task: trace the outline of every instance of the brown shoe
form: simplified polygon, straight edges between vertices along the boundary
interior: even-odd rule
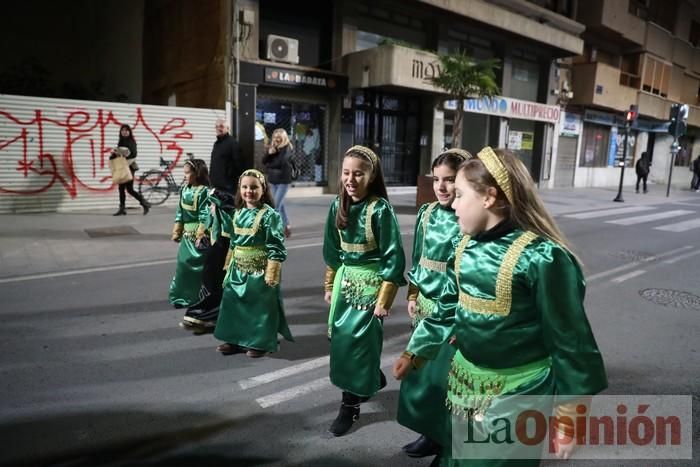
[[[289,225],[286,225],[284,229],[284,234],[286,238],[292,237],[291,236],[291,230]]]
[[[231,343],[226,343],[218,346],[217,346],[216,350],[222,354],[225,355],[230,355],[238,353],[242,351],[238,345],[230,344]]]
[[[264,356],[268,352],[253,349],[249,349],[246,353],[247,356],[251,358],[259,358]]]

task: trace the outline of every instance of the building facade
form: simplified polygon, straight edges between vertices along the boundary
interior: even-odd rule
[[[555,186],[614,186],[619,183],[620,171],[618,167],[624,148],[624,115],[631,105],[638,105],[639,117],[629,133],[627,166],[631,168],[644,151],[652,160],[650,178],[653,182],[666,184],[672,171],[672,184],[681,187],[689,185],[690,175],[688,168],[700,149],[700,110],[698,98],[700,79],[700,8],[697,1],[677,0],[592,0],[579,3],[576,19],[587,27],[582,36],[585,42],[583,53],[560,65],[571,76],[573,97],[568,104],[560,130]],[[684,103],[690,106],[687,134],[680,139],[681,150],[678,157],[671,161],[671,146],[673,139],[667,132],[670,109],[673,103]],[[631,175],[626,178],[626,184],[635,183],[635,177]]]

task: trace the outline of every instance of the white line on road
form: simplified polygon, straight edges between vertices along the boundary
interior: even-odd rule
[[[630,263],[591,275],[587,276],[587,281],[591,281],[610,275],[636,267],[642,264],[651,262],[664,257],[673,255],[694,248],[691,246],[686,246],[663,253]]]
[[[655,230],[658,230],[674,232],[682,232],[696,228],[700,227],[700,218],[699,218],[689,220],[655,228]]]
[[[683,210],[675,210],[652,214],[648,214],[616,220],[606,221],[606,223],[621,225],[632,225],[644,223],[689,214],[695,213],[695,211]]]
[[[617,208],[601,210],[591,212],[587,212],[574,214],[569,214],[561,217],[580,219],[588,219],[618,214],[624,214],[643,211],[655,209],[654,207],[646,206],[631,206],[624,208]]]
[[[301,385],[297,386],[265,396],[256,399],[256,402],[263,408],[267,408],[298,397],[308,393],[327,388],[331,385],[329,377],[326,376]]]
[[[615,278],[611,280],[611,282],[616,283],[620,283],[643,274],[647,271],[644,270],[636,270]]]
[[[174,258],[168,258],[170,259],[165,259],[134,263],[99,267],[88,268],[78,270],[44,273],[0,279],[0,284],[42,279],[61,277],[75,275],[82,275],[91,273],[144,267],[174,263]]]
[[[239,384],[242,389],[247,389],[272,382],[276,380],[300,373],[308,371],[327,365],[329,362],[329,356],[324,356],[324,357],[313,359],[306,362],[259,375],[243,380],[239,381]]]
[[[666,264],[673,264],[677,262],[697,255],[700,254],[700,250],[690,253],[666,260],[663,262]]]

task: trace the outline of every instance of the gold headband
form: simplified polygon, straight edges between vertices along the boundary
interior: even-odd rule
[[[480,151],[477,156],[482,162],[503,192],[510,203],[513,204],[513,200],[512,189],[508,172],[503,164],[491,147],[487,146]]]
[[[263,189],[266,187],[266,180],[264,174],[259,171],[255,169],[249,169],[245,171],[244,171],[239,178],[238,183],[239,187],[241,182],[241,181],[244,176],[252,176],[256,178],[262,183]]]
[[[379,159],[377,155],[370,149],[364,146],[359,145],[355,145],[348,149],[345,154],[347,156],[349,153],[354,152],[359,153],[368,158],[372,166],[372,172],[376,173],[377,169],[379,166]]]
[[[465,160],[473,159],[473,155],[467,151],[463,149],[457,148],[452,148],[445,151],[441,154],[454,154],[460,156]]]

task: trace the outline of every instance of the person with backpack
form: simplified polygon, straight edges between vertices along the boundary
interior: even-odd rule
[[[635,193],[639,193],[639,189],[640,181],[643,181],[643,193],[648,193],[647,184],[647,180],[650,169],[650,162],[647,151],[642,153],[642,154],[639,160],[636,162],[635,169],[637,177]]]

